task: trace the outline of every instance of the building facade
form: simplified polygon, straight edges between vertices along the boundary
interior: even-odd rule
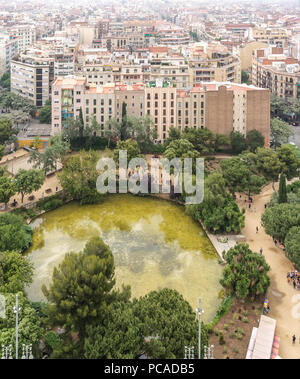
[[[104,136],[105,123],[112,118],[120,122],[122,115],[122,107],[123,101],[127,106],[127,114],[138,117],[148,115],[150,116],[157,131],[157,143],[163,142],[168,136],[170,127],[176,127],[182,131],[186,128],[208,128],[215,134],[219,133],[228,136],[233,130],[241,132],[245,137],[250,130],[256,129],[262,133],[268,147],[270,135],[270,90],[229,82],[208,82],[185,90],[176,88],[172,86],[151,86],[142,84],[129,85],[121,84],[117,85],[113,83],[102,86],[88,84],[85,77],[74,77],[59,78],[53,83],[52,94],[52,134],[61,133],[62,129],[66,124],[68,118],[78,118],[81,107],[85,125],[90,125],[93,116],[100,125],[99,135]]]

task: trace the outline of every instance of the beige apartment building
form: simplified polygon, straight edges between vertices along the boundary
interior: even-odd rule
[[[190,81],[193,85],[206,81],[231,82],[240,83],[241,81],[241,72],[240,61],[238,57],[232,55],[227,49],[227,48],[218,44],[213,44],[199,43],[194,46],[191,52],[188,60],[190,75]]]
[[[276,48],[272,48],[256,50],[253,54],[252,71],[252,83],[258,87],[267,88],[273,93],[282,98],[300,98],[300,62],[292,57],[288,57],[284,54],[282,48]]]
[[[44,57],[33,57],[22,53],[21,56],[11,61],[11,92],[15,93],[30,100],[38,107],[42,107],[49,98],[51,93],[51,86],[54,76],[54,58]]]
[[[279,47],[284,47],[286,43],[288,38],[287,31],[286,29],[275,27],[256,27],[258,26],[251,28],[250,35],[250,39],[268,44],[269,45],[275,45]]]
[[[85,77],[68,77],[66,78],[59,78],[54,82],[52,92],[52,135],[61,132],[67,119],[71,117],[75,118],[79,116],[80,107],[82,108],[85,124],[89,125],[93,116],[100,125],[100,136],[104,135],[105,124],[111,117],[121,121],[123,101],[127,106],[127,114],[138,117],[148,115],[152,118],[155,127],[157,131],[157,142],[161,144],[168,136],[170,127],[177,127],[182,131],[186,128],[208,128],[214,133],[220,133],[229,136],[232,130],[240,131],[245,137],[250,130],[257,129],[264,135],[267,147],[269,143],[270,131],[270,90],[228,82],[223,83],[213,82],[205,83],[185,90],[172,87],[157,86],[153,87],[142,84],[129,85],[121,84],[110,84],[99,86],[88,84]]]
[[[251,70],[252,66],[252,59],[254,51],[261,48],[266,48],[269,46],[265,43],[263,42],[259,42],[254,41],[243,44],[243,45],[236,48],[234,50],[239,57],[241,65],[241,70],[246,71]]]

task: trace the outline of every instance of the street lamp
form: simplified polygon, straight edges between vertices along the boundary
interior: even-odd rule
[[[2,355],[1,359],[13,359],[12,354],[12,345],[9,345],[8,347],[4,345],[2,345]]]
[[[16,314],[16,359],[18,359],[18,314],[21,309],[20,307],[19,309],[18,302],[18,293],[16,296],[16,304],[13,309],[15,314]]]
[[[201,359],[201,316],[204,312],[205,311],[201,309],[201,299],[199,296],[199,304],[197,309],[196,307],[196,311],[198,314],[198,359]]]
[[[184,359],[194,359],[194,346],[191,347],[185,346],[185,354]]]
[[[22,355],[21,359],[32,359],[34,358],[32,352],[32,344],[28,345],[22,344]]]

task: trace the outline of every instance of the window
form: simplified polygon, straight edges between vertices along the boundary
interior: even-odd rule
[[[93,105],[96,106],[97,102],[97,100],[95,99],[93,99]]]

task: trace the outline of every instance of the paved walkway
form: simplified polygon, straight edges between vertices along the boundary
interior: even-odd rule
[[[271,184],[264,188],[261,194],[253,197],[252,211],[246,210],[246,226],[242,231],[250,247],[254,251],[259,252],[260,248],[263,248],[263,253],[267,262],[271,268],[269,274],[271,281],[271,285],[268,292],[268,298],[271,310],[269,316],[277,320],[276,335],[280,336],[280,344],[279,355],[283,358],[300,358],[300,291],[295,290],[291,284],[287,284],[286,273],[294,270],[293,266],[280,248],[276,248],[271,237],[266,234],[261,224],[261,216],[264,211],[264,204],[269,201],[273,192]],[[292,344],[292,337],[294,333],[297,338],[295,345]],[[239,206],[244,206],[244,202],[240,202]],[[256,226],[260,228],[256,234]],[[278,183],[275,187],[278,188]],[[254,213],[254,206],[256,211]]]

